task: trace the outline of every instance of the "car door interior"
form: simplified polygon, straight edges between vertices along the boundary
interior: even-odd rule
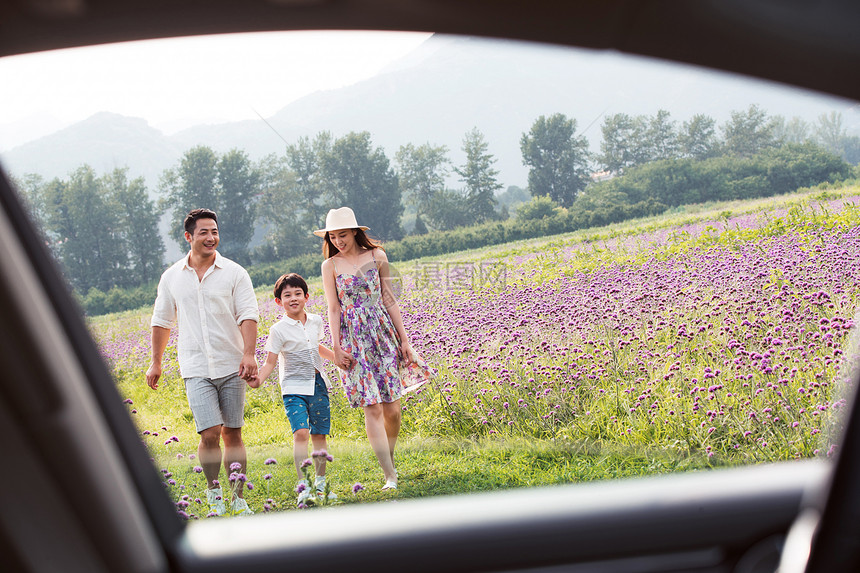
[[[343,507],[324,511],[290,512],[185,524],[178,519],[76,304],[7,178],[0,177],[0,424],[3,440],[0,477],[0,543],[7,571],[269,571],[311,569],[331,571],[513,571],[551,573],[566,571],[685,571],[754,573],[775,570],[786,535],[792,530],[780,571],[846,571],[860,570],[860,525],[858,411],[855,401],[836,462],[815,460],[646,478]],[[0,55],[116,41],[192,34],[289,29],[377,29],[420,30],[526,39],[654,56],[769,78],[858,100],[860,87],[855,71],[860,68],[860,4],[847,0],[811,2],[766,0],[656,1],[372,0],[229,0],[153,2],[146,0],[0,0]]]

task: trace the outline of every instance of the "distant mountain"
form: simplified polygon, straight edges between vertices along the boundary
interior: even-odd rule
[[[15,174],[34,172],[50,177],[63,176],[84,162],[102,172],[127,164],[133,176],[144,175],[153,187],[163,169],[174,166],[185,150],[201,143],[221,152],[234,148],[244,149],[254,160],[270,153],[283,153],[286,143],[327,130],[339,137],[351,131],[369,131],[375,144],[384,147],[390,160],[403,143],[446,145],[455,164],[462,164],[461,144],[465,133],[475,126],[484,133],[504,185],[526,186],[527,169],[522,165],[519,140],[539,116],[561,113],[575,119],[595,150],[599,148],[601,120],[607,114],[651,115],[664,108],[678,124],[699,112],[712,116],[721,125],[733,112],[757,103],[770,114],[813,121],[821,114],[839,110],[850,129],[860,127],[860,117],[840,100],[814,97],[792,89],[696,69],[603,53],[480,39],[434,36],[374,77],[341,89],[314,93],[291,103],[265,121],[260,120],[197,126],[166,137],[142,120],[101,113],[70,127],[1,154],[5,167]]]
[[[41,137],[48,135],[66,127],[68,124],[50,115],[35,114],[28,117],[0,125],[0,153]]]
[[[2,154],[4,166],[14,174],[37,173],[48,179],[56,177],[65,178],[68,174],[84,164],[88,164],[99,173],[106,173],[118,167],[129,167],[129,178],[144,176],[150,185],[154,184],[162,171],[176,162],[183,150],[159,131],[149,126],[145,120],[105,112],[101,112],[57,132],[22,145]]]

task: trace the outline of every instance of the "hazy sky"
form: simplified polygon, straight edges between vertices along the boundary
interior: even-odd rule
[[[151,125],[168,133],[197,123],[257,119],[255,111],[267,118],[290,102],[314,91],[338,88],[372,76],[392,61],[406,54],[430,36],[425,33],[348,32],[288,32],[187,38],[118,44],[4,58],[0,58],[0,126],[13,124],[46,114],[65,124],[82,120],[99,111],[108,111],[147,119]]]

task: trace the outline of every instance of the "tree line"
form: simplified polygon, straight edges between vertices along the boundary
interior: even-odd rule
[[[348,204],[377,237],[406,255],[429,256],[442,249],[431,236],[454,238],[453,229],[490,224],[496,238],[543,232],[535,220],[567,221],[542,225],[565,230],[658,212],[679,204],[776,194],[851,176],[860,158],[860,138],[848,135],[839,114],[822,115],[814,125],[770,115],[754,104],[746,110],[734,112],[721,126],[703,113],[679,124],[664,109],[651,116],[609,115],[602,120],[600,151],[593,154],[575,119],[559,114],[539,117],[520,140],[523,164],[529,168],[527,191],[511,186],[505,192],[488,143],[477,127],[467,132],[462,140],[463,164],[453,165],[445,145],[402,145],[390,160],[367,132],[353,132],[338,138],[327,132],[297,139],[282,155],[272,154],[255,163],[238,148],[219,155],[206,145],[187,150],[178,163],[162,174],[152,201],[142,178],[129,180],[126,167],[101,176],[85,164],[63,180],[45,181],[33,174],[16,181],[45,239],[88,311],[94,313],[148,305],[149,292],[163,269],[165,248],[157,227],[163,217],[170,221],[170,238],[185,250],[181,222],[190,209],[204,205],[218,212],[223,254],[250,267],[273,268],[279,260],[309,261],[320,246],[309,230],[321,227],[328,209]],[[455,189],[446,184],[452,176],[461,184]],[[404,230],[404,214],[411,228]]]

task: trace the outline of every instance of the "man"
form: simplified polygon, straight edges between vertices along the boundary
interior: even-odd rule
[[[184,220],[185,236],[191,252],[164,272],[159,283],[152,318],[152,362],[146,374],[146,383],[155,391],[162,372],[162,359],[174,321],[178,327],[178,360],[189,403],[200,438],[198,455],[207,483],[207,499],[213,513],[221,515],[228,512],[218,480],[222,462],[229,477],[232,465],[239,463],[244,474],[246,453],[241,434],[244,407],[245,381],[255,379],[258,367],[255,356],[258,316],[257,302],[249,275],[241,266],[217,253],[219,238],[216,213],[206,209],[194,209]],[[242,481],[236,481],[237,486],[231,504],[231,513],[240,515],[252,513],[243,497]],[[222,437],[224,442],[223,461],[220,443]]]

